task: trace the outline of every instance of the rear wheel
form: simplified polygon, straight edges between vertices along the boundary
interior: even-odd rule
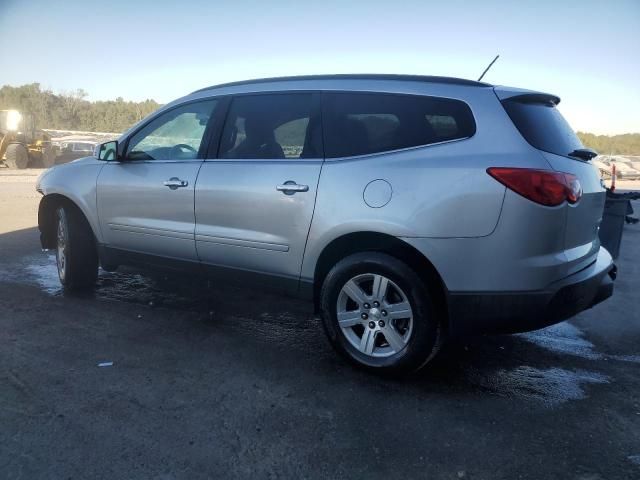
[[[366,252],[347,257],[334,266],[325,279],[321,292],[321,308],[324,328],[332,344],[339,352],[358,365],[374,371],[389,373],[403,373],[418,370],[437,354],[442,340],[441,320],[438,316],[428,289],[415,272],[400,260],[382,253]]]
[[[61,206],[56,211],[56,260],[59,278],[62,285],[71,290],[79,290],[88,289],[94,286],[97,278],[98,270],[98,258],[96,246],[92,231],[85,218],[77,209],[66,206]]]
[[[8,145],[6,152],[6,163],[9,168],[20,169],[25,169],[29,162],[29,156],[27,148],[23,145],[18,143],[14,143]]]

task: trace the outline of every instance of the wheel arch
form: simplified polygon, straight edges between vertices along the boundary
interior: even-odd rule
[[[56,244],[56,221],[55,212],[57,208],[63,205],[67,207],[72,208],[79,212],[87,223],[93,233],[94,238],[97,239],[96,231],[83,210],[76,202],[67,196],[57,193],[51,193],[43,197],[39,203],[38,214],[38,223],[42,248],[49,249],[55,248]]]
[[[394,236],[382,233],[369,231],[361,231],[344,234],[334,239],[325,246],[319,256],[314,269],[313,292],[314,309],[319,312],[320,291],[325,278],[333,266],[342,259],[350,255],[369,251],[385,253],[407,264],[425,283],[434,294],[435,305],[445,322],[445,327],[448,327],[448,316],[447,299],[448,291],[442,278],[432,262],[413,246]]]

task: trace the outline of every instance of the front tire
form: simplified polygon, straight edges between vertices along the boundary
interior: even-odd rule
[[[17,143],[13,143],[8,145],[5,155],[6,163],[9,168],[16,169],[24,169],[28,166],[29,160],[29,156],[27,148],[22,144]]]
[[[95,240],[91,229],[83,215],[75,208],[67,206],[60,206],[56,211],[56,260],[59,278],[62,285],[68,290],[84,290],[92,288],[95,284],[98,272],[98,258]]]
[[[336,350],[358,366],[381,373],[394,374],[408,373],[419,369],[435,356],[442,342],[442,322],[428,288],[416,273],[405,263],[387,254],[372,252],[364,252],[347,257],[336,264],[324,280],[320,296],[321,313],[324,327],[330,341]]]

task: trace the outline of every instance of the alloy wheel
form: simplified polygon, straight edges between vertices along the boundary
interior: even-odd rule
[[[338,296],[337,303],[337,319],[342,332],[353,347],[363,354],[373,357],[389,357],[402,351],[406,346],[411,336],[413,328],[413,311],[407,296],[398,285],[383,275],[368,273],[355,276],[345,283]]]

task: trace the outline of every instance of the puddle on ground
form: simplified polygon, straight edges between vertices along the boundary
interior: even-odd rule
[[[516,335],[527,341],[545,349],[558,353],[568,354],[588,359],[602,359],[603,355],[594,351],[594,345],[584,338],[584,332],[575,326],[567,322],[564,322],[539,330]]]
[[[479,371],[472,370],[468,375],[469,380],[478,386],[496,395],[528,400],[537,402],[547,406],[554,406],[572,400],[586,399],[585,386],[589,384],[601,384],[609,382],[609,378],[599,373],[582,370],[568,370],[560,368],[541,369],[528,366],[521,366],[510,370],[500,369],[489,374]]]
[[[567,354],[591,360],[614,360],[623,362],[640,363],[640,355],[610,355],[596,352],[594,344],[584,338],[584,332],[574,325],[567,322],[563,322],[540,330],[516,335],[519,337],[542,348],[556,353]]]
[[[27,276],[34,281],[46,292],[53,295],[57,295],[62,293],[62,288],[58,276],[56,265],[55,255],[37,256],[38,261],[35,259],[26,266]]]
[[[640,363],[640,355],[608,355],[606,358],[624,362],[636,363]]]
[[[640,466],[640,455],[632,455],[627,458],[633,463],[639,466]]]

